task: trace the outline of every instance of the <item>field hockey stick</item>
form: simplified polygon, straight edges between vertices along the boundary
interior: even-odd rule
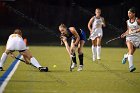
[[[15,57],[14,58],[23,62],[24,62],[26,61],[19,58]]]
[[[121,36],[117,36],[119,37],[116,37],[107,41],[106,44],[107,44],[113,41],[121,38]]]
[[[11,52],[10,53],[12,58],[14,58],[23,62],[26,63],[26,61],[21,59],[17,57]]]
[[[107,44],[113,41],[121,38],[121,36],[119,36],[117,37],[109,40],[105,43]],[[129,36],[127,35],[131,35],[138,32],[135,31],[132,33],[124,35],[124,37]]]
[[[89,41],[91,37],[91,35],[90,35],[87,40]]]

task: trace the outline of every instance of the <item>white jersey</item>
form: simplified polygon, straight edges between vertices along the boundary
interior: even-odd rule
[[[6,47],[7,50],[18,50],[16,51],[26,50],[26,46],[23,39],[20,35],[16,34],[11,34],[8,39]]]
[[[136,33],[134,33],[127,36],[126,37],[126,41],[128,41],[132,42],[135,47],[139,47],[140,45],[140,32]],[[139,26],[137,22],[137,17],[133,23],[130,22],[130,19],[128,20],[127,21],[128,30],[129,29],[133,30],[131,31],[136,30],[140,28],[140,24]]]
[[[94,15],[94,20],[92,24],[92,32],[90,36],[90,39],[93,40],[97,37],[102,37],[103,35],[102,27],[103,23],[103,18],[102,17],[98,18],[95,16]]]

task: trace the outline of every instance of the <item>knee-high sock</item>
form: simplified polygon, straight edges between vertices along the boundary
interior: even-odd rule
[[[37,60],[33,57],[30,59],[31,64],[36,67],[38,67],[36,68],[42,67]]]
[[[100,59],[101,51],[101,46],[97,46],[97,59]]]
[[[94,58],[96,58],[96,46],[92,45],[92,53]]]
[[[129,68],[133,68],[134,67],[133,62],[133,55],[128,55]]]
[[[76,59],[76,55],[75,52],[72,56],[72,59],[73,63],[77,64]]]
[[[7,54],[5,53],[3,53],[1,57],[0,63],[0,67],[3,67],[3,65],[7,58]]]
[[[77,57],[79,57],[80,65],[83,65],[83,54],[82,54]]]

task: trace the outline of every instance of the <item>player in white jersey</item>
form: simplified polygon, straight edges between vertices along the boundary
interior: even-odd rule
[[[135,8],[131,8],[128,10],[128,14],[129,20],[127,20],[127,31],[120,36],[123,38],[126,36],[126,44],[128,48],[128,50],[127,54],[124,54],[124,56],[122,60],[122,63],[125,64],[128,59],[129,64],[129,68],[130,72],[132,72],[136,70],[136,69],[133,64],[133,55],[136,49],[136,48],[140,46],[140,19],[138,19],[135,15],[136,11]]]
[[[104,18],[100,16],[101,14],[101,9],[97,8],[96,7],[95,13],[96,15],[92,17],[88,23],[88,28],[90,32],[90,38],[92,41],[92,47],[93,61],[97,60],[96,59],[100,60],[101,58],[100,59],[101,49],[101,41],[103,34],[102,26],[103,27],[105,27],[105,23]]]
[[[22,37],[22,33],[20,29],[15,29],[14,33],[9,36],[6,46],[6,49],[4,53],[2,54],[0,62],[0,71],[4,70],[3,69],[3,65],[5,62],[9,53],[10,54],[11,54],[13,58],[14,56],[13,52],[15,51],[19,51],[20,54],[23,55],[24,60],[25,58],[25,63],[29,63],[28,60],[29,60],[31,65],[35,66],[37,68],[42,72],[43,70],[43,72],[47,72],[48,71],[48,67],[42,67],[39,63],[35,58],[36,57],[33,57],[29,50],[26,48],[26,44],[25,44],[23,39]]]

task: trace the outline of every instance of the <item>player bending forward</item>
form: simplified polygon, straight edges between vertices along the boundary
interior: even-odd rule
[[[83,53],[82,49],[84,45],[86,38],[84,31],[80,29],[76,29],[75,27],[71,27],[67,28],[64,24],[61,24],[59,27],[59,29],[61,33],[61,41],[65,44],[66,50],[67,50],[69,54],[72,59],[73,62],[71,66],[71,69],[74,69],[77,65],[76,59],[76,55],[75,53],[76,47],[78,47],[78,51],[79,57],[78,55],[80,63],[79,67],[77,71],[79,71],[83,70]],[[70,47],[67,41],[70,37],[71,39],[71,45]]]
[[[0,71],[4,70],[3,69],[3,65],[5,62],[7,58],[8,54],[12,54],[12,56],[14,56],[13,53],[15,51],[19,51],[20,54],[24,56],[22,57],[26,60],[24,61],[29,64],[29,63],[40,70],[42,72],[47,72],[48,71],[48,67],[42,67],[36,59],[31,55],[30,51],[26,48],[26,44],[24,42],[22,37],[22,33],[20,29],[15,29],[14,33],[10,35],[8,40],[7,43],[5,52],[2,54],[0,62]],[[29,59],[30,62],[28,62]]]
[[[122,64],[125,64],[127,59],[129,63],[129,68],[130,72],[132,72],[136,70],[136,69],[133,64],[133,55],[136,49],[136,47],[139,47],[140,45],[140,20],[136,17],[135,16],[136,11],[135,8],[131,8],[128,10],[128,14],[129,20],[127,20],[127,31],[120,36],[123,38],[126,36],[126,44],[128,48],[128,50],[127,54],[124,54],[124,58],[122,60]]]

